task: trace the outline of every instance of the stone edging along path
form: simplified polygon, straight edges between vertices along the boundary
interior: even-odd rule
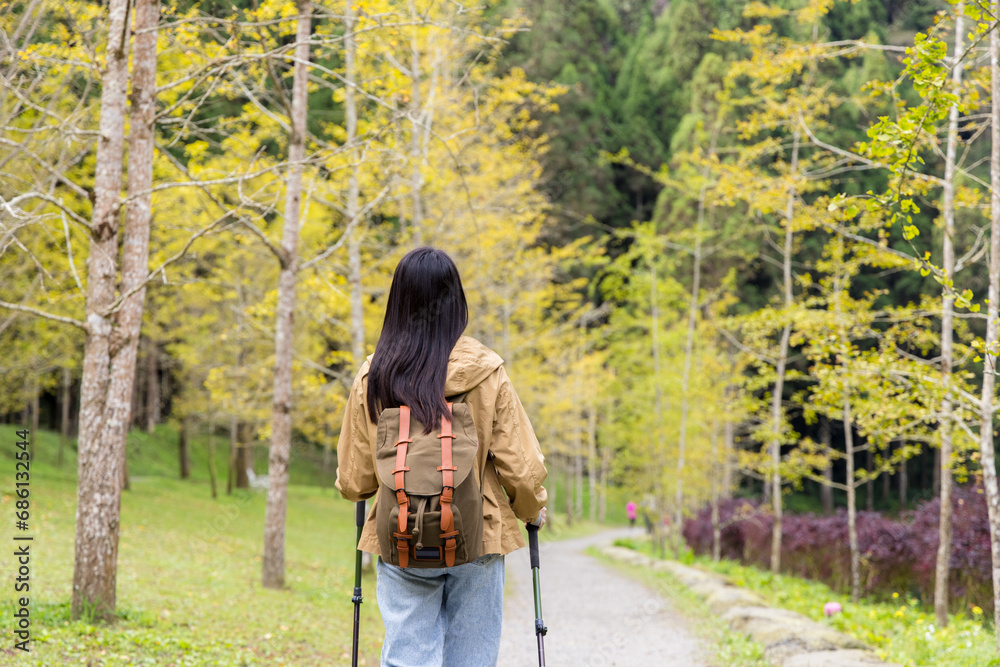
[[[673,561],[655,559],[630,549],[616,546],[602,548],[602,553],[617,561],[670,573],[695,594],[706,602],[711,612],[721,615],[733,631],[744,633],[765,647],[764,657],[773,664],[782,667],[864,667],[868,666],[901,667],[897,664],[882,662],[863,642],[792,611],[768,606],[759,595],[734,585],[723,576],[686,566]]]

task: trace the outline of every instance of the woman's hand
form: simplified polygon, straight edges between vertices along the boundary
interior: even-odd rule
[[[529,523],[536,526],[540,528],[545,525],[546,517],[546,507],[542,507],[539,516],[535,519],[527,523]]]

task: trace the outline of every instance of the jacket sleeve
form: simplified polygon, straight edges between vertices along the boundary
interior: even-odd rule
[[[355,378],[346,406],[344,420],[337,447],[338,466],[335,485],[344,498],[355,502],[372,497],[376,493],[378,486],[372,453],[374,446],[371,437],[370,425],[365,398],[363,377],[367,373],[364,365]]]
[[[501,365],[495,414],[490,449],[500,482],[506,493],[515,516],[524,521],[536,519],[547,499],[547,491],[542,485],[547,473],[540,447],[527,415],[505,371]]]

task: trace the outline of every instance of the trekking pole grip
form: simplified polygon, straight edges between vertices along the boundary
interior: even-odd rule
[[[366,515],[366,501],[360,501],[356,503],[356,526],[360,528],[364,526]]]
[[[529,538],[530,568],[539,568],[539,559],[538,534],[539,526],[530,523],[526,525]]]

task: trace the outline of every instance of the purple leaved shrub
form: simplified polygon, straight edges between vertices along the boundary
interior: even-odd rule
[[[953,514],[953,533],[949,585],[952,607],[966,610],[976,604],[988,612],[992,609],[991,557],[987,505],[982,486],[978,485],[954,488],[952,500]],[[921,504],[913,513],[911,535],[915,545],[914,575],[923,599],[932,600],[933,596],[938,540],[940,501],[936,499]]]
[[[862,594],[876,598],[888,598],[895,592],[905,595],[916,595],[926,602],[933,601],[940,502],[935,499],[918,504],[916,509],[893,518],[878,512],[858,511],[857,520]],[[981,486],[955,487],[953,494],[953,545],[949,583],[952,608],[966,610],[977,604],[989,613],[992,607],[991,559],[986,502]],[[846,509],[840,507],[834,515],[787,514],[783,517],[782,570],[786,573],[823,582],[842,593],[850,591],[850,552]],[[720,501],[721,557],[768,569],[770,562],[772,516],[757,500],[732,499]],[[712,554],[711,509],[705,506],[683,524],[683,535],[695,554]]]

